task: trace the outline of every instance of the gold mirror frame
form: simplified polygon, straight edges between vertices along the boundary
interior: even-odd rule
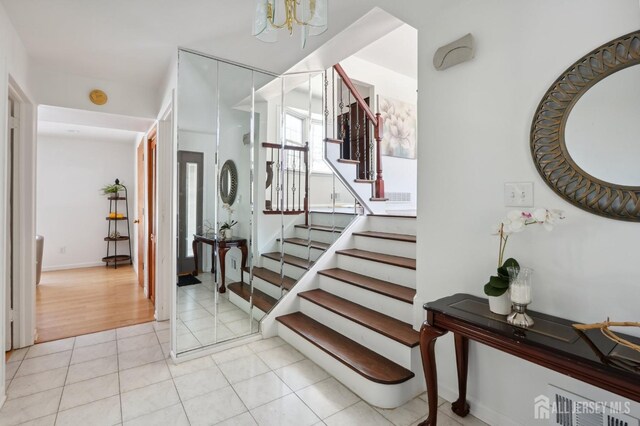
[[[223,165],[220,171],[219,182],[218,186],[221,200],[230,206],[234,204],[237,193],[238,179],[237,170],[235,164],[232,160],[227,160]],[[223,186],[223,180],[228,182],[228,187],[225,183]]]
[[[640,186],[625,186],[600,180],[587,173],[576,164],[568,152],[565,141],[565,129],[567,120],[572,109],[579,99],[593,86],[608,76],[628,67],[640,64],[640,29],[607,43],[579,59],[557,79],[543,97],[536,111],[531,128],[531,151],[534,162],[538,171],[547,184],[559,195],[567,201],[578,207],[591,213],[613,219],[640,222]]]

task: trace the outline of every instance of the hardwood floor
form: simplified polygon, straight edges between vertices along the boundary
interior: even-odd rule
[[[138,279],[132,267],[128,265],[117,269],[100,267],[47,272],[43,273],[40,285],[37,286],[36,297],[36,321],[37,335],[36,339],[38,343],[91,333],[154,320],[154,307],[152,302],[145,297],[143,290],[138,284]]]

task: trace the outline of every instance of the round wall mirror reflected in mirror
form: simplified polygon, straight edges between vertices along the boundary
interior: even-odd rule
[[[235,164],[232,160],[227,160],[223,165],[220,171],[219,182],[219,191],[222,202],[230,206],[234,204],[237,193],[237,183],[238,179],[237,170]]]

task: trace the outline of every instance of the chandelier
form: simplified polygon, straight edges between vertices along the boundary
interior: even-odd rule
[[[316,36],[321,34],[327,30],[327,0],[256,0],[256,11],[254,21],[253,35],[263,42],[276,42],[278,37],[278,30],[283,29],[287,29],[292,36],[295,24],[301,27],[301,44],[303,49],[306,45],[308,36]]]

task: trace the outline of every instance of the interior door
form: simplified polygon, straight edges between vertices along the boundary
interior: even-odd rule
[[[137,218],[135,222],[137,226],[138,254],[137,252],[138,274],[138,280],[139,286],[144,287],[145,248],[145,227],[144,218],[145,188],[145,170],[144,151],[145,145],[143,140],[139,145],[137,149]]]
[[[155,219],[156,205],[156,197],[157,175],[156,171],[157,167],[157,140],[155,130],[148,140],[148,207],[148,232],[149,236],[148,247],[148,294],[150,299],[155,303],[155,292],[156,285],[155,281],[156,267],[156,232],[157,224]]]
[[[200,152],[178,151],[178,202],[179,206],[178,215],[178,260],[177,271],[179,275],[190,273],[194,270],[194,255],[192,245],[194,234],[202,233],[203,209],[203,162],[204,154]],[[200,255],[198,259],[197,269],[202,271],[202,260],[204,256]]]
[[[5,228],[8,234],[5,241],[6,259],[6,301],[6,313],[5,350],[8,351],[12,349],[13,345],[13,294],[14,284],[13,280],[14,270],[13,253],[14,219],[14,147],[18,129],[18,104],[10,96],[8,99],[8,109],[7,162],[7,180],[8,195],[5,214],[6,219]]]

